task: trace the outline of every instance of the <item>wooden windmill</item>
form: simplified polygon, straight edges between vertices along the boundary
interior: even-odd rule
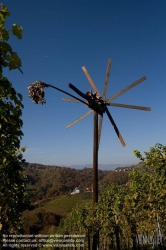
[[[137,106],[133,105],[114,103],[112,103],[113,100],[124,93],[137,85],[143,81],[147,79],[146,78],[145,76],[136,81],[107,99],[106,100],[106,95],[108,86],[108,82],[110,74],[110,71],[112,63],[112,59],[110,58],[109,57],[108,64],[106,74],[106,78],[104,84],[104,88],[103,95],[101,96],[97,88],[85,67],[83,65],[82,69],[84,72],[91,86],[94,91],[94,93],[93,94],[91,90],[85,94],[83,93],[70,83],[69,87],[73,90],[80,96],[85,99],[80,102],[84,102],[92,109],[86,113],[65,127],[68,128],[84,118],[93,112],[94,114],[94,135],[93,158],[93,203],[96,203],[98,200],[98,152],[101,134],[102,125],[103,119],[103,114],[106,113],[123,147],[124,146],[126,145],[109,111],[107,106],[112,106],[126,108],[135,109],[140,110],[149,111],[152,109],[149,107]],[[61,100],[72,102],[79,102],[81,101],[80,100],[74,98],[70,99],[68,98],[64,98]],[[98,115],[100,115],[99,126],[98,125]]]
[[[108,63],[106,74],[106,78],[104,84],[104,88],[103,95],[101,96],[96,86],[90,76],[88,72],[84,66],[82,68],[91,86],[94,91],[94,93],[90,90],[85,94],[83,93],[73,85],[70,82],[69,87],[73,90],[80,96],[85,99],[83,100],[74,96],[69,93],[49,84],[39,81],[37,81],[29,85],[28,90],[30,99],[31,97],[35,103],[39,104],[43,104],[47,101],[44,100],[44,88],[49,87],[53,88],[73,98],[71,99],[67,98],[63,98],[64,101],[77,102],[81,102],[88,106],[91,110],[74,121],[65,128],[68,128],[84,118],[93,112],[94,112],[94,137],[93,160],[93,203],[96,203],[98,200],[98,152],[100,140],[102,126],[103,118],[103,114],[106,113],[122,145],[125,146],[125,143],[111,115],[107,107],[108,106],[113,106],[118,107],[135,109],[139,110],[150,111],[152,108],[139,106],[124,104],[112,103],[113,100],[124,93],[137,85],[143,81],[147,78],[145,76],[136,81],[107,99],[106,100],[106,95],[111,66],[112,64],[112,60],[113,59],[109,58]],[[93,236],[93,250],[97,250],[98,240],[98,236],[97,234]],[[98,124],[98,114],[100,116],[99,127]]]

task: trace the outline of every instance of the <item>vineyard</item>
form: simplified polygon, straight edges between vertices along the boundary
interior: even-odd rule
[[[144,159],[138,151],[134,151],[135,155],[146,163],[149,170],[141,173],[134,169],[130,176],[130,186],[122,187],[115,185],[111,185],[99,198],[99,202],[93,207],[88,205],[82,206],[78,206],[68,215],[66,219],[61,220],[60,226],[58,228],[55,233],[66,235],[72,235],[76,234],[85,235],[84,243],[85,249],[93,249],[93,239],[94,235],[97,235],[99,249],[109,250],[110,249],[114,250],[139,249],[166,249],[164,242],[166,234],[166,158],[166,148],[160,144],[156,144],[155,147],[151,147],[149,152],[145,152],[146,157]]]

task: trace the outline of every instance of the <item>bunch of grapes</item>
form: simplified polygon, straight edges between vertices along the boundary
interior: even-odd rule
[[[28,96],[37,104],[42,104],[42,105],[47,102],[46,101],[44,98],[44,87],[48,87],[49,86],[45,83],[41,81],[35,81],[35,82],[30,84],[28,87]]]

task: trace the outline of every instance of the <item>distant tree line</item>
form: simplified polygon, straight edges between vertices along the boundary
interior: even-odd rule
[[[72,168],[53,166],[49,166],[37,164],[32,164],[30,163],[23,167],[23,168],[27,175],[27,191],[32,201],[42,201],[44,202],[52,199],[60,195],[70,194],[76,186],[82,193],[86,192],[87,188],[92,186],[92,182],[93,170],[92,168],[85,168],[81,170],[71,169]],[[99,186],[100,192],[106,188],[111,184],[114,183],[118,185],[125,185],[128,180],[129,172],[119,172],[99,170],[98,172],[99,180]]]

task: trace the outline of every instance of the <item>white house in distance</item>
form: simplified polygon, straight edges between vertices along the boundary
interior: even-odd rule
[[[80,190],[76,187],[71,194],[71,195],[75,195],[80,193]]]
[[[87,188],[86,191],[87,192],[93,192],[93,186],[91,186]]]

